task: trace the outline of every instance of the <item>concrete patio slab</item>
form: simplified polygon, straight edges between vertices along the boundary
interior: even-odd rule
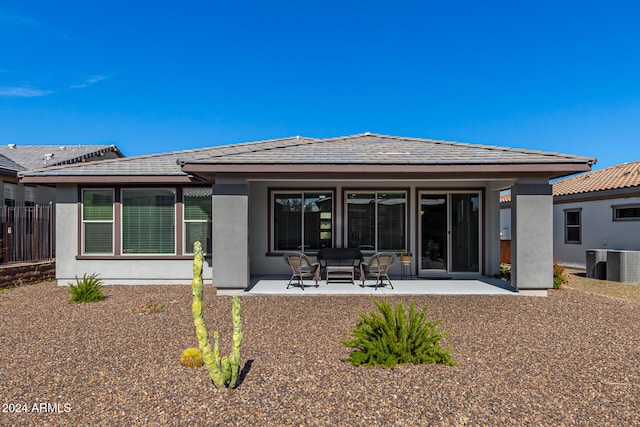
[[[517,291],[507,282],[497,279],[489,278],[457,280],[432,280],[420,279],[408,280],[392,279],[394,289],[387,285],[375,290],[375,283],[372,279],[365,282],[365,287],[361,287],[361,282],[356,280],[356,284],[346,283],[334,283],[328,284],[323,280],[319,282],[317,289],[313,281],[306,281],[304,290],[297,286],[291,286],[287,289],[288,278],[255,278],[249,288],[241,295],[427,295],[431,294],[438,295],[518,295]]]

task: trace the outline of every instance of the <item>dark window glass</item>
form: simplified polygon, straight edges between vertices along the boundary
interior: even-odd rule
[[[148,189],[130,190],[122,190],[122,254],[175,254],[175,189]]]

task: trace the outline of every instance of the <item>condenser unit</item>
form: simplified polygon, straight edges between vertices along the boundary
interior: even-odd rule
[[[586,277],[604,280],[606,279],[607,265],[607,250],[603,249],[590,249],[586,251]]]
[[[624,283],[640,283],[640,251],[614,250],[607,250],[607,257],[606,280]]]

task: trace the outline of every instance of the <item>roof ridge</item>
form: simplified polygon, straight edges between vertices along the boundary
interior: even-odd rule
[[[118,152],[123,153],[115,145],[111,144],[110,146],[95,145],[95,147],[103,147],[103,148],[90,152],[71,158],[64,160],[58,161],[51,164],[51,166],[66,165],[75,163],[81,160],[112,151],[118,153]],[[94,147],[93,145],[85,147]]]
[[[29,144],[25,145],[13,144],[8,144],[4,145],[0,145],[0,149],[11,150],[18,150],[22,148],[54,148],[58,149],[65,148],[72,148],[95,147],[115,147],[115,144]]]
[[[220,151],[220,153],[213,153],[208,157],[213,157],[226,156],[250,152],[254,152],[265,151],[278,148],[304,145],[319,141],[319,139],[297,135],[293,137],[287,137],[240,143],[234,143],[218,146],[214,146],[202,149],[201,151],[207,150]],[[263,147],[270,144],[283,144],[275,147]],[[225,149],[230,149],[237,152],[233,153],[224,152]]]

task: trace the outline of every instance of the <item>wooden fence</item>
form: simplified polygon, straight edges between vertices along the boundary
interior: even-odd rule
[[[0,263],[11,263],[37,261],[44,261],[53,259],[53,210],[52,205],[23,206],[9,207],[5,206],[0,209]]]
[[[511,240],[500,240],[500,263],[505,264],[511,264]]]

